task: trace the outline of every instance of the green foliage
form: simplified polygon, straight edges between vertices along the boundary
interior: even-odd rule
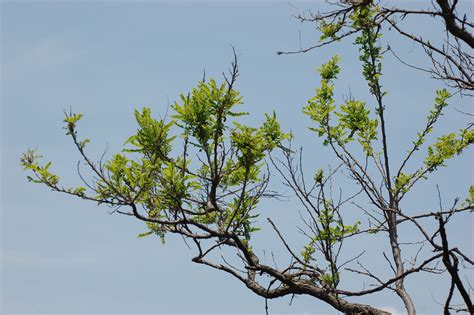
[[[363,130],[365,125],[370,123],[368,116],[370,111],[365,108],[365,102],[357,101],[353,100],[349,100],[347,103],[342,105],[341,108],[342,113],[338,114],[339,118],[340,116],[341,125],[351,131],[351,135],[349,136],[351,139],[355,132]]]
[[[316,240],[314,239],[313,239],[308,243],[310,244],[305,245],[301,253],[302,258],[305,263],[309,263],[312,260],[314,260],[313,254],[316,252],[315,244]]]
[[[229,186],[237,186],[241,185],[243,181],[252,182],[258,182],[261,171],[261,163],[256,164],[246,165],[234,160],[229,159],[223,169],[222,184]]]
[[[216,212],[215,211],[213,212],[202,211],[199,215],[194,216],[193,219],[197,222],[210,225],[212,224],[216,224],[219,218],[219,214]]]
[[[439,166],[445,166],[445,161],[452,158],[457,155],[458,155],[468,146],[474,142],[474,131],[472,130],[462,129],[459,135],[452,133],[443,136],[439,138],[433,145],[428,147],[428,156],[426,157],[424,162],[429,172],[436,170]]]
[[[141,198],[145,197],[147,190],[141,188],[149,188],[154,185],[153,178],[154,172],[152,172],[158,168],[148,159],[144,158],[138,161],[132,160],[123,154],[115,154],[110,160],[105,163],[104,167],[109,173],[108,178],[100,178],[96,183],[97,186],[95,199],[107,199],[112,196],[130,199],[130,200],[138,196],[139,191],[142,191]]]
[[[410,181],[414,176],[414,174],[408,175],[403,173],[399,173],[401,174],[395,179],[395,187],[396,193],[400,192],[404,193],[408,191],[407,185],[408,185]]]
[[[256,128],[247,126],[234,122],[235,127],[231,129],[230,136],[231,144],[237,155],[237,160],[229,159],[226,164],[224,170],[223,182],[228,185],[233,186],[237,185],[245,181],[257,181],[262,167],[261,163],[266,154],[277,147],[283,148],[282,142],[291,138],[290,134],[282,132],[279,123],[276,118],[276,114],[270,115],[266,114],[266,119],[260,128]]]
[[[48,186],[53,187],[57,185],[59,181],[59,177],[55,174],[51,173],[49,169],[51,165],[51,162],[46,163],[45,165],[41,165],[38,160],[42,158],[42,156],[36,154],[35,150],[28,149],[22,156],[20,160],[24,170],[28,170],[32,171],[35,177],[29,176],[27,178],[30,182],[39,183],[43,183]]]
[[[338,65],[339,58],[338,56],[334,56],[318,70],[321,77],[321,87],[316,90],[316,95],[308,100],[308,105],[303,108],[303,113],[307,115],[315,122],[319,125],[317,128],[310,128],[310,130],[317,132],[320,137],[326,135],[325,145],[328,145],[334,135],[330,127],[330,115],[336,107],[333,97],[334,84],[331,82],[336,79],[340,69]]]
[[[314,255],[316,252],[316,248],[319,244],[322,251],[332,248],[337,243],[342,241],[346,237],[359,231],[360,220],[351,225],[345,225],[342,219],[330,201],[321,201],[321,205],[322,207],[317,214],[317,222],[318,220],[317,232],[307,245],[305,245],[301,253],[303,260],[307,263],[315,259]],[[317,174],[322,174],[319,170]]]
[[[225,215],[225,226],[230,226],[233,232],[240,236],[243,236],[245,244],[248,244],[252,233],[257,231],[261,229],[254,226],[255,220],[258,216],[258,214],[253,214],[252,212],[256,207],[259,201],[258,196],[248,193],[244,193],[243,196],[234,198],[228,205]]]
[[[354,133],[358,134],[360,144],[367,155],[373,155],[374,153],[371,144],[373,140],[377,139],[377,131],[378,121],[375,119],[370,119],[370,110],[365,108],[365,102],[353,100],[348,100],[345,104],[341,105],[341,113],[336,113],[339,118],[339,128],[350,131],[349,136],[343,141],[346,142],[353,140]]]
[[[354,233],[358,231],[358,227],[361,222],[358,221],[352,225],[344,225],[342,218],[337,215],[333,206],[331,202],[326,201],[323,208],[318,216],[318,220],[321,226],[315,238],[318,241],[323,241],[330,245],[333,245],[337,242],[341,241],[343,237]]]
[[[228,117],[236,117],[247,114],[243,112],[233,112],[232,110],[235,105],[242,104],[242,99],[239,93],[234,90],[228,90],[225,83],[218,85],[215,80],[211,79],[209,83],[199,82],[198,86],[192,90],[190,94],[186,95],[182,94],[181,97],[182,105],[176,103],[172,106],[176,113],[173,117],[177,120],[177,125],[184,129],[185,134],[196,139],[195,145],[205,150],[210,150],[210,140],[216,140],[220,141],[226,126],[225,123]]]
[[[154,233],[153,231],[149,231],[147,232],[141,233],[136,237],[141,238],[146,237],[154,234]]]
[[[444,108],[448,105],[447,100],[452,95],[445,89],[435,91],[436,95],[434,108],[432,109],[427,117],[427,124],[423,132],[417,133],[417,139],[413,142],[414,146],[413,151],[418,150],[425,141],[426,137],[433,129],[433,127],[438,120],[441,115],[442,117],[442,112]]]
[[[142,233],[137,236],[140,238],[155,234],[161,239],[162,244],[164,244],[165,240],[166,230],[166,226],[153,222],[146,222],[146,224],[149,229],[149,231]],[[152,209],[154,210],[149,210],[148,215],[148,217],[152,219],[157,218],[155,219],[160,219],[164,217],[161,210],[157,209]]]
[[[365,6],[361,6],[354,10],[351,18],[353,21],[353,27],[361,29],[359,36],[355,39],[355,44],[360,46],[359,50],[360,52],[359,58],[362,62],[362,74],[368,84],[371,94],[379,96],[382,95],[379,79],[382,73],[382,66],[381,59],[383,58],[382,53],[382,47],[378,44],[378,40],[381,36],[373,20],[374,15],[377,11],[377,7],[369,5]]]
[[[176,163],[166,163],[166,166],[161,171],[158,182],[158,191],[155,193],[160,202],[160,206],[164,209],[168,209],[174,211],[179,211],[183,204],[193,191],[197,190],[202,186],[195,180],[195,176],[186,174],[176,165],[182,165],[183,162],[177,159]]]
[[[267,143],[266,150],[272,150],[277,147],[284,148],[282,142],[285,140],[290,140],[292,136],[290,133],[284,133],[281,129],[280,123],[277,119],[275,111],[273,111],[273,115],[265,114],[266,118],[263,124],[260,129],[263,134],[264,139]]]
[[[415,151],[418,151],[424,143],[427,137],[432,131],[434,126],[443,113],[443,109],[448,105],[447,100],[451,95],[446,89],[436,90],[436,96],[434,101],[435,105],[428,115],[426,119],[427,120],[426,125],[422,131],[417,133],[416,139],[413,143],[413,147],[409,151],[404,163],[399,170],[399,175],[395,177],[394,184],[394,195],[403,195],[411,189],[412,185],[417,178],[426,178],[425,173],[434,171],[439,166],[440,166],[447,156],[444,159],[441,155],[435,156],[433,148],[427,148],[431,155],[425,161],[426,170],[419,169],[411,174],[406,174],[402,172],[405,164]]]
[[[365,102],[350,99],[340,106],[340,112],[335,111],[336,107],[333,95],[334,84],[331,82],[336,78],[340,70],[338,64],[339,57],[335,56],[328,62],[322,65],[320,70],[321,78],[321,87],[316,90],[316,95],[308,101],[308,105],[303,108],[303,112],[311,118],[318,126],[309,129],[317,132],[318,136],[325,137],[324,146],[332,142],[342,145],[354,140],[354,135],[357,135],[360,144],[364,152],[368,155],[374,154],[371,142],[377,138],[377,128],[378,124],[377,119],[370,119],[370,110],[366,108]],[[330,123],[332,113],[339,119],[332,124]]]
[[[362,74],[368,84],[370,92],[374,95],[377,101],[376,110],[380,117],[372,119],[369,109],[363,101],[349,99],[337,109],[334,98],[334,82],[339,72],[338,57],[333,57],[330,61],[323,65],[319,71],[321,75],[321,85],[316,91],[316,95],[308,101],[308,105],[302,109],[318,126],[309,128],[316,132],[320,137],[324,137],[324,145],[337,145],[342,147],[356,137],[364,153],[368,156],[377,157],[372,144],[378,137],[378,125],[383,118],[382,113],[384,109],[382,99],[385,94],[381,89],[380,78],[382,74],[382,48],[379,43],[380,33],[373,20],[378,8],[372,5],[358,6],[351,14],[352,27],[360,31],[355,43],[359,48],[362,65]],[[409,174],[402,172],[406,160],[394,180],[392,191],[396,197],[407,193],[419,178],[425,178],[425,172],[431,172],[444,165],[445,161],[461,153],[473,140],[473,132],[469,130],[462,130],[458,135],[452,133],[439,138],[437,142],[428,148],[428,155],[424,162],[427,171],[420,169]],[[435,105],[427,117],[426,127],[418,133],[412,148],[408,153],[407,161],[414,152],[420,149],[447,105],[447,101],[452,95],[445,89],[436,91]],[[323,25],[327,32],[338,29],[337,25]],[[315,176],[315,183],[321,181],[319,177]]]
[[[89,159],[84,151],[89,139],[82,140],[78,138],[77,125],[83,114],[65,113],[65,127],[86,163],[96,176],[90,193],[85,187],[65,188],[57,186],[59,178],[49,171],[51,163],[43,165],[37,161],[42,157],[29,150],[22,156],[21,161],[24,168],[33,172],[34,177],[28,176],[29,180],[45,184],[54,190],[116,206],[135,206],[146,212],[148,230],[138,236],[158,235],[163,241],[169,227],[164,222],[182,217],[185,212],[196,222],[209,225],[221,225],[242,237],[242,241],[247,245],[252,234],[259,229],[254,225],[257,215],[254,210],[262,194],[257,186],[250,186],[262,182],[262,169],[266,155],[276,148],[284,148],[283,142],[292,136],[282,131],[275,112],[266,115],[263,124],[257,128],[241,124],[233,120],[247,113],[234,111],[234,106],[242,103],[241,95],[227,82],[218,85],[214,79],[207,82],[201,82],[187,95],[181,95],[181,103],[175,103],[172,107],[175,112],[170,121],[153,118],[150,107],[135,111],[135,117],[138,125],[137,132],[126,140],[122,152],[114,155],[107,161],[96,164]],[[176,157],[172,154],[178,141],[174,128],[180,132],[184,143],[184,152]],[[196,149],[192,157],[197,156],[195,162],[189,158],[188,145]],[[211,210],[209,200],[202,200],[203,196],[215,199]],[[218,200],[217,191],[226,196]],[[210,196],[209,189],[214,190],[214,196]],[[229,152],[224,149],[230,145]]]
[[[318,24],[318,28],[322,34],[318,40],[323,41],[327,39],[336,40],[337,38],[337,32],[342,28],[343,24],[342,20],[340,18],[339,20],[329,23],[327,21],[323,20]]]
[[[261,130],[247,126],[236,123],[236,128],[233,129],[231,135],[231,144],[235,147],[238,154],[238,160],[240,165],[248,168],[253,165],[262,160],[265,155],[265,150],[270,147],[265,140],[264,134]]]
[[[238,160],[240,165],[247,168],[258,163],[265,157],[266,153],[272,150],[276,147],[281,147],[282,141],[290,138],[290,134],[286,134],[281,131],[279,122],[276,119],[275,112],[272,116],[266,114],[266,120],[260,128],[255,128],[236,123],[235,123],[235,128],[232,129],[230,139],[233,146],[238,153]]]
[[[359,6],[352,11],[350,18],[352,21],[352,27],[358,29],[369,29],[375,26],[374,20],[374,15],[378,12],[379,8],[371,3],[366,5]]]
[[[329,82],[336,79],[340,71],[340,67],[338,65],[339,60],[340,62],[340,57],[337,55],[335,55],[326,63],[321,66],[318,70],[322,79],[323,80]],[[322,95],[324,99],[328,99],[333,96],[332,95],[332,90],[331,90],[326,94]]]
[[[436,90],[437,97],[436,95],[435,102],[435,106],[433,110],[430,113],[427,118],[429,122],[430,121],[437,120],[437,119],[441,114],[442,116],[442,109],[446,107],[448,105],[447,101],[451,96],[451,95],[446,89]]]
[[[146,222],[147,231],[139,234],[139,238],[157,234],[163,242],[167,232],[188,236],[201,228],[197,235],[202,238],[213,237],[234,244],[242,244],[251,251],[250,241],[253,233],[260,229],[255,225],[258,215],[256,208],[265,192],[268,177],[263,172],[267,156],[278,147],[288,154],[292,153],[283,143],[292,138],[291,134],[283,132],[275,112],[266,115],[262,125],[255,127],[237,122],[238,117],[248,113],[235,111],[235,106],[242,104],[242,98],[229,81],[219,84],[213,78],[207,82],[202,81],[188,94],[182,94],[180,103],[173,103],[174,113],[170,121],[153,118],[150,107],[134,111],[138,127],[137,132],[125,141],[123,150],[107,161],[93,164],[83,152],[90,139],[78,140],[76,127],[83,114],[65,113],[66,133],[71,136],[86,163],[93,171],[95,178],[93,187],[59,188],[59,177],[49,171],[51,163],[39,164],[40,156],[30,149],[20,158],[24,169],[32,172],[34,176],[27,176],[30,181],[45,184],[54,190],[115,206],[132,206],[133,214]],[[423,167],[412,173],[403,173],[403,167],[413,153],[421,147],[445,108],[450,95],[446,89],[437,91],[434,108],[429,113],[425,129],[418,134],[406,159],[395,177],[389,179],[388,156],[384,162],[377,159],[372,143],[378,139],[377,127],[384,124],[380,78],[382,74],[382,49],[378,41],[380,37],[379,30],[372,20],[378,8],[371,5],[363,5],[354,10],[351,16],[352,26],[361,31],[355,42],[359,47],[362,72],[371,93],[377,98],[377,117],[372,117],[371,111],[364,101],[350,98],[338,107],[334,96],[335,81],[340,73],[339,56],[334,56],[318,70],[321,78],[320,87],[302,110],[316,125],[310,129],[324,139],[324,145],[330,145],[374,204],[381,210],[385,210],[383,192],[378,192],[370,173],[372,169],[357,160],[349,151],[351,141],[359,145],[366,158],[372,157],[384,185],[389,189],[390,200],[396,204],[418,179],[444,165],[446,161],[459,154],[474,141],[474,131],[466,129],[440,137],[429,149]],[[321,257],[328,263],[319,280],[324,287],[336,288],[339,282],[337,258],[344,239],[359,233],[360,220],[346,226],[340,212],[341,204],[337,206],[325,196],[324,184],[333,174],[325,175],[321,168],[314,173],[314,185],[308,193],[301,178],[303,189],[294,188],[303,202],[307,201],[313,211],[310,240],[301,251],[302,260],[308,265]],[[343,26],[339,20],[332,23],[322,22],[319,27],[323,34],[320,40],[337,39],[337,34]],[[474,186],[470,186],[467,203],[472,205],[474,198]],[[369,234],[383,231],[382,226],[363,232]],[[182,153],[174,154],[181,139],[183,146]],[[240,238],[236,241],[226,236],[227,231]],[[211,230],[216,233],[202,236]],[[319,188],[319,196],[312,192]],[[315,197],[315,205],[308,200]]]
[[[77,187],[72,190],[73,195],[74,194],[80,196],[85,196],[86,188],[84,187]]]
[[[71,113],[65,113],[65,116],[64,121],[66,124],[67,125],[63,128],[67,131],[66,134],[69,135],[75,135],[75,128],[78,121],[82,119],[83,115],[84,114],[78,113],[78,114],[70,112]]]
[[[469,189],[469,195],[467,199],[466,198],[466,203],[469,205],[473,205],[474,203],[474,185],[471,185]]]
[[[330,274],[326,273],[325,273],[321,275],[321,280],[323,284],[324,285],[330,287],[336,287],[339,282],[339,273]]]
[[[314,180],[318,185],[322,185],[324,177],[324,172],[322,168],[321,168],[317,170],[314,176]]]
[[[445,161],[462,153],[464,149],[474,142],[474,130],[462,129],[459,134],[451,133],[438,138],[434,144],[428,147],[428,154],[424,161],[426,167],[428,172],[434,172],[438,167],[445,166]],[[437,95],[435,99],[435,105],[427,117],[427,125],[425,129],[422,133],[418,133],[417,139],[414,143],[414,150],[418,150],[420,146],[424,143],[427,134],[429,134],[432,130],[434,125],[442,114],[442,110],[448,105],[446,100],[452,95],[445,89],[436,91]]]
[[[128,138],[125,144],[130,144],[135,148],[131,149],[125,149],[124,152],[141,152],[146,158],[161,159],[166,159],[172,148],[172,142],[175,138],[168,135],[174,123],[174,121],[167,123],[163,120],[157,120],[151,117],[151,110],[145,106],[141,112],[135,109],[135,117],[139,127],[137,134]]]

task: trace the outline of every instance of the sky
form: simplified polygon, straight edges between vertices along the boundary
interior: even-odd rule
[[[319,36],[312,25],[299,23],[291,16],[308,9],[318,10],[325,7],[322,1],[276,1],[1,1],[1,286],[0,314],[150,313],[167,314],[264,314],[264,300],[251,293],[236,280],[226,275],[191,262],[192,254],[178,237],[168,237],[164,246],[157,238],[136,238],[147,229],[144,224],[128,217],[110,213],[111,209],[51,192],[44,187],[28,183],[19,164],[20,155],[29,148],[37,148],[65,183],[79,184],[75,168],[79,157],[62,127],[63,112],[70,109],[85,115],[79,126],[80,135],[93,140],[89,147],[90,155],[98,159],[107,146],[109,154],[120,151],[124,141],[137,130],[133,117],[133,109],[149,106],[158,117],[167,115],[168,106],[192,89],[205,74],[220,80],[232,61],[232,47],[236,49],[241,73],[237,87],[244,97],[245,111],[252,113],[245,120],[251,124],[261,123],[265,113],[275,110],[284,129],[293,131],[296,145],[304,147],[309,171],[333,163],[333,158],[317,137],[307,129],[310,123],[301,111],[319,83],[316,68],[335,54],[341,55],[341,70],[335,95],[353,95],[371,103],[352,41],[343,42],[304,54],[277,57],[276,51],[292,50],[314,44]],[[388,91],[387,119],[391,152],[406,152],[432,105],[436,89],[444,85],[398,63],[392,56],[385,59],[383,82]],[[473,179],[471,149],[417,189],[407,201],[407,211],[437,207],[436,184],[440,185],[445,205],[449,206],[456,197],[464,198]],[[438,313],[439,307],[435,301],[443,302],[448,290],[430,277],[422,276],[406,283],[421,314]],[[289,235],[296,234],[301,206],[292,200],[281,202],[269,201],[263,204],[262,217],[270,217]],[[314,298],[286,297],[268,302],[270,313],[331,314],[334,310]],[[454,97],[434,136],[457,130],[468,121],[458,110],[472,112],[471,99]],[[453,222],[452,242],[473,254],[472,219],[462,215],[460,220]],[[408,60],[424,64],[423,54],[408,42],[387,35],[387,40]],[[403,309],[399,300],[387,293],[362,298],[358,301],[399,312]],[[273,234],[264,232],[256,241],[260,249],[274,249],[276,255],[286,255]],[[416,27],[428,36],[439,38],[439,29],[428,24],[411,24],[408,20],[407,27]],[[394,163],[400,162],[401,155],[395,155]],[[303,245],[297,235],[294,244]],[[368,260],[376,261],[381,258],[368,256]],[[282,187],[275,179],[275,187]]]

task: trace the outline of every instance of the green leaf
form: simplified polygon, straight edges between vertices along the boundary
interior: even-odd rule
[[[149,231],[147,232],[141,233],[136,237],[141,238],[146,237],[154,234],[154,233],[153,231]]]

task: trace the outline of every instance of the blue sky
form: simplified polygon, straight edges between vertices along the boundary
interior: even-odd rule
[[[59,313],[264,313],[264,302],[229,276],[191,263],[192,254],[179,238],[170,237],[164,246],[155,238],[136,239],[138,234],[145,231],[144,225],[127,217],[109,214],[110,209],[49,192],[44,188],[27,182],[19,164],[19,156],[28,148],[35,148],[54,164],[54,169],[65,183],[78,184],[76,165],[79,157],[62,129],[63,110],[71,108],[86,115],[79,126],[80,134],[93,140],[88,150],[97,159],[107,145],[109,154],[119,151],[124,140],[136,130],[133,109],[149,105],[156,115],[165,115],[169,104],[179,99],[179,94],[188,92],[205,73],[219,79],[232,60],[232,45],[238,53],[241,75],[238,84],[250,116],[245,120],[253,125],[261,122],[266,112],[276,111],[284,129],[294,131],[296,144],[305,147],[308,169],[313,170],[331,163],[333,158],[315,135],[308,131],[309,122],[300,109],[313,94],[318,82],[318,74],[313,70],[335,54],[341,55],[341,72],[336,93],[369,100],[365,83],[361,79],[359,62],[355,56],[356,48],[348,41],[302,55],[276,56],[275,51],[297,48],[313,44],[319,36],[311,25],[300,24],[291,16],[302,10],[323,8],[324,2],[250,1],[136,1],[99,2],[95,1],[3,1],[1,5],[1,179],[2,238],[1,249],[1,314],[26,313],[40,314]],[[436,90],[444,85],[409,69],[387,56],[384,68],[384,84],[389,91],[387,112],[392,152],[405,152],[432,104]],[[452,162],[413,194],[405,208],[412,210],[437,206],[435,184],[440,184],[446,206],[457,196],[464,197],[472,179],[472,150]],[[433,299],[444,301],[447,290],[438,290],[436,281],[423,277],[406,284],[415,297],[420,313],[435,313],[438,308]],[[296,233],[299,205],[293,201],[279,203],[270,201],[263,204],[263,217],[271,216],[287,234]],[[269,303],[271,313],[331,313],[331,308],[311,298],[297,296],[290,307],[288,297]],[[471,99],[455,97],[440,124],[440,129],[434,136],[459,129],[467,118],[455,110],[471,111]],[[456,224],[458,232],[452,232],[453,243],[472,251],[472,220],[462,217]],[[423,55],[410,43],[386,36],[407,60],[423,63]],[[365,303],[402,310],[398,300],[385,293],[359,300]],[[261,248],[274,248],[276,254],[285,255],[272,233],[257,240]],[[440,30],[427,24],[408,25],[436,38]],[[302,241],[295,235],[295,245]]]

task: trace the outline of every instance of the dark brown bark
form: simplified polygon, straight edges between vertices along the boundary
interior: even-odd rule
[[[441,215],[438,219],[440,229],[439,229],[442,242],[443,259],[442,260],[450,275],[453,282],[461,295],[463,299],[466,304],[467,308],[471,314],[474,314],[474,310],[473,305],[468,292],[467,292],[461,279],[458,272],[458,262],[457,257],[453,254],[451,255],[449,248],[445,227],[446,222]],[[451,260],[452,257],[453,263]]]
[[[467,30],[464,26],[459,26],[456,22],[456,17],[454,13],[454,5],[450,7],[448,0],[436,0],[442,11],[442,16],[444,20],[446,25],[446,29],[455,37],[460,39],[466,43],[472,48],[474,48],[474,39],[473,35],[469,32]]]

